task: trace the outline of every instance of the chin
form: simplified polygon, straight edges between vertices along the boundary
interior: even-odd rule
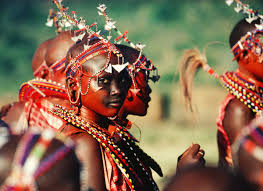
[[[143,117],[144,116],[147,114],[147,108],[144,110],[132,112],[132,115],[141,116]]]
[[[102,115],[106,117],[111,117],[109,118],[113,117],[117,116],[117,115],[119,111],[119,109],[115,109],[112,111],[104,112]]]

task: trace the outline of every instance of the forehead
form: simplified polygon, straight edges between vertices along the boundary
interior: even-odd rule
[[[92,75],[99,73],[105,68],[108,62],[110,62],[110,64],[115,65],[119,63],[118,61],[120,61],[121,64],[121,62],[115,54],[111,54],[110,60],[108,60],[108,55],[107,53],[105,54],[99,55],[92,58],[86,61],[82,66],[85,72],[86,72]]]

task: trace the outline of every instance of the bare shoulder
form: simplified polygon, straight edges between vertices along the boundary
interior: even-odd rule
[[[232,144],[240,130],[249,124],[251,120],[255,117],[255,115],[252,111],[252,110],[248,108],[249,107],[237,99],[236,98],[232,100],[231,100],[227,106],[226,106],[224,119],[223,120],[223,124],[224,128],[227,133],[229,137],[230,143]]]
[[[14,103],[7,113],[5,117],[3,117],[3,120],[12,128],[14,126],[16,126],[19,121],[19,120],[24,112],[25,104],[25,102],[18,102]]]
[[[78,158],[82,164],[82,170],[86,173],[83,173],[83,180],[81,180],[85,182],[85,185],[88,185],[88,189],[97,190],[105,190],[106,186],[105,187],[104,170],[103,164],[102,151],[99,142],[91,135],[89,134],[85,131],[77,128],[72,125],[66,125],[63,131],[67,131],[69,136],[75,141],[76,145],[76,153]]]

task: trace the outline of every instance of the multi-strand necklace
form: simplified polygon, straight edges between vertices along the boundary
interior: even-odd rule
[[[131,190],[135,190],[134,183],[133,179],[137,179],[140,184],[147,182],[150,187],[151,185],[151,190],[159,190],[156,184],[153,180],[149,172],[141,161],[136,151],[139,150],[136,145],[134,141],[118,126],[116,128],[116,132],[121,140],[116,141],[114,138],[110,136],[107,130],[102,128],[98,125],[93,122],[89,121],[84,121],[81,117],[77,116],[71,111],[69,111],[62,107],[57,104],[55,109],[51,111],[53,114],[58,116],[74,126],[85,131],[98,141],[103,148],[108,152],[109,152],[112,158],[117,165],[121,171],[125,176],[127,183]],[[139,172],[144,172],[146,177],[139,177],[138,174],[142,174]]]
[[[220,76],[220,81],[225,88],[233,95],[239,100],[246,105],[255,113],[261,113],[260,111],[263,109],[262,98],[263,87],[259,87],[255,85],[255,83],[246,80],[234,72],[226,72],[226,73]]]
[[[30,99],[37,99],[41,97],[46,97],[50,96],[57,97],[65,99],[68,99],[68,96],[65,89],[65,86],[59,83],[52,81],[39,78],[36,78],[22,84],[19,91],[19,100],[22,101],[27,101]]]

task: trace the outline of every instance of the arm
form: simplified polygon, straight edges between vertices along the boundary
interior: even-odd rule
[[[244,104],[237,99],[233,99],[227,106],[225,111],[225,115],[223,121],[223,126],[227,134],[229,139],[230,145],[234,144],[233,143],[242,129],[248,125],[251,121],[251,120],[255,118],[255,114]]]
[[[102,156],[100,146],[98,142],[90,135],[85,132],[81,132],[81,133],[76,134],[72,137],[76,142],[77,146],[76,147],[76,153],[82,165],[82,186],[84,189],[81,190],[91,190],[102,191],[106,190],[104,175],[104,171],[103,167]]]
[[[12,131],[16,131],[12,133],[17,133],[16,130],[20,130],[27,129],[28,126],[26,117],[25,116],[24,107],[25,109],[25,102],[16,102],[9,110],[6,115],[2,118],[9,126],[11,130]]]
[[[234,100],[230,101],[225,110],[225,115],[223,121],[223,127],[227,135],[229,143],[228,142],[228,147],[231,147],[227,150],[231,150],[231,154],[229,154],[225,153],[225,158],[219,160],[219,164],[222,166],[228,165],[226,160],[230,160],[233,161],[230,163],[234,163],[233,159],[235,159],[235,153],[232,152],[233,150],[232,146],[242,129],[246,127],[251,121],[251,120],[255,118],[255,113],[254,113],[244,104],[237,99],[232,99]],[[220,148],[220,144],[218,144],[219,150]],[[231,158],[228,158],[228,154],[229,156]],[[217,135],[220,136],[220,134]],[[220,150],[219,153],[220,155]]]

